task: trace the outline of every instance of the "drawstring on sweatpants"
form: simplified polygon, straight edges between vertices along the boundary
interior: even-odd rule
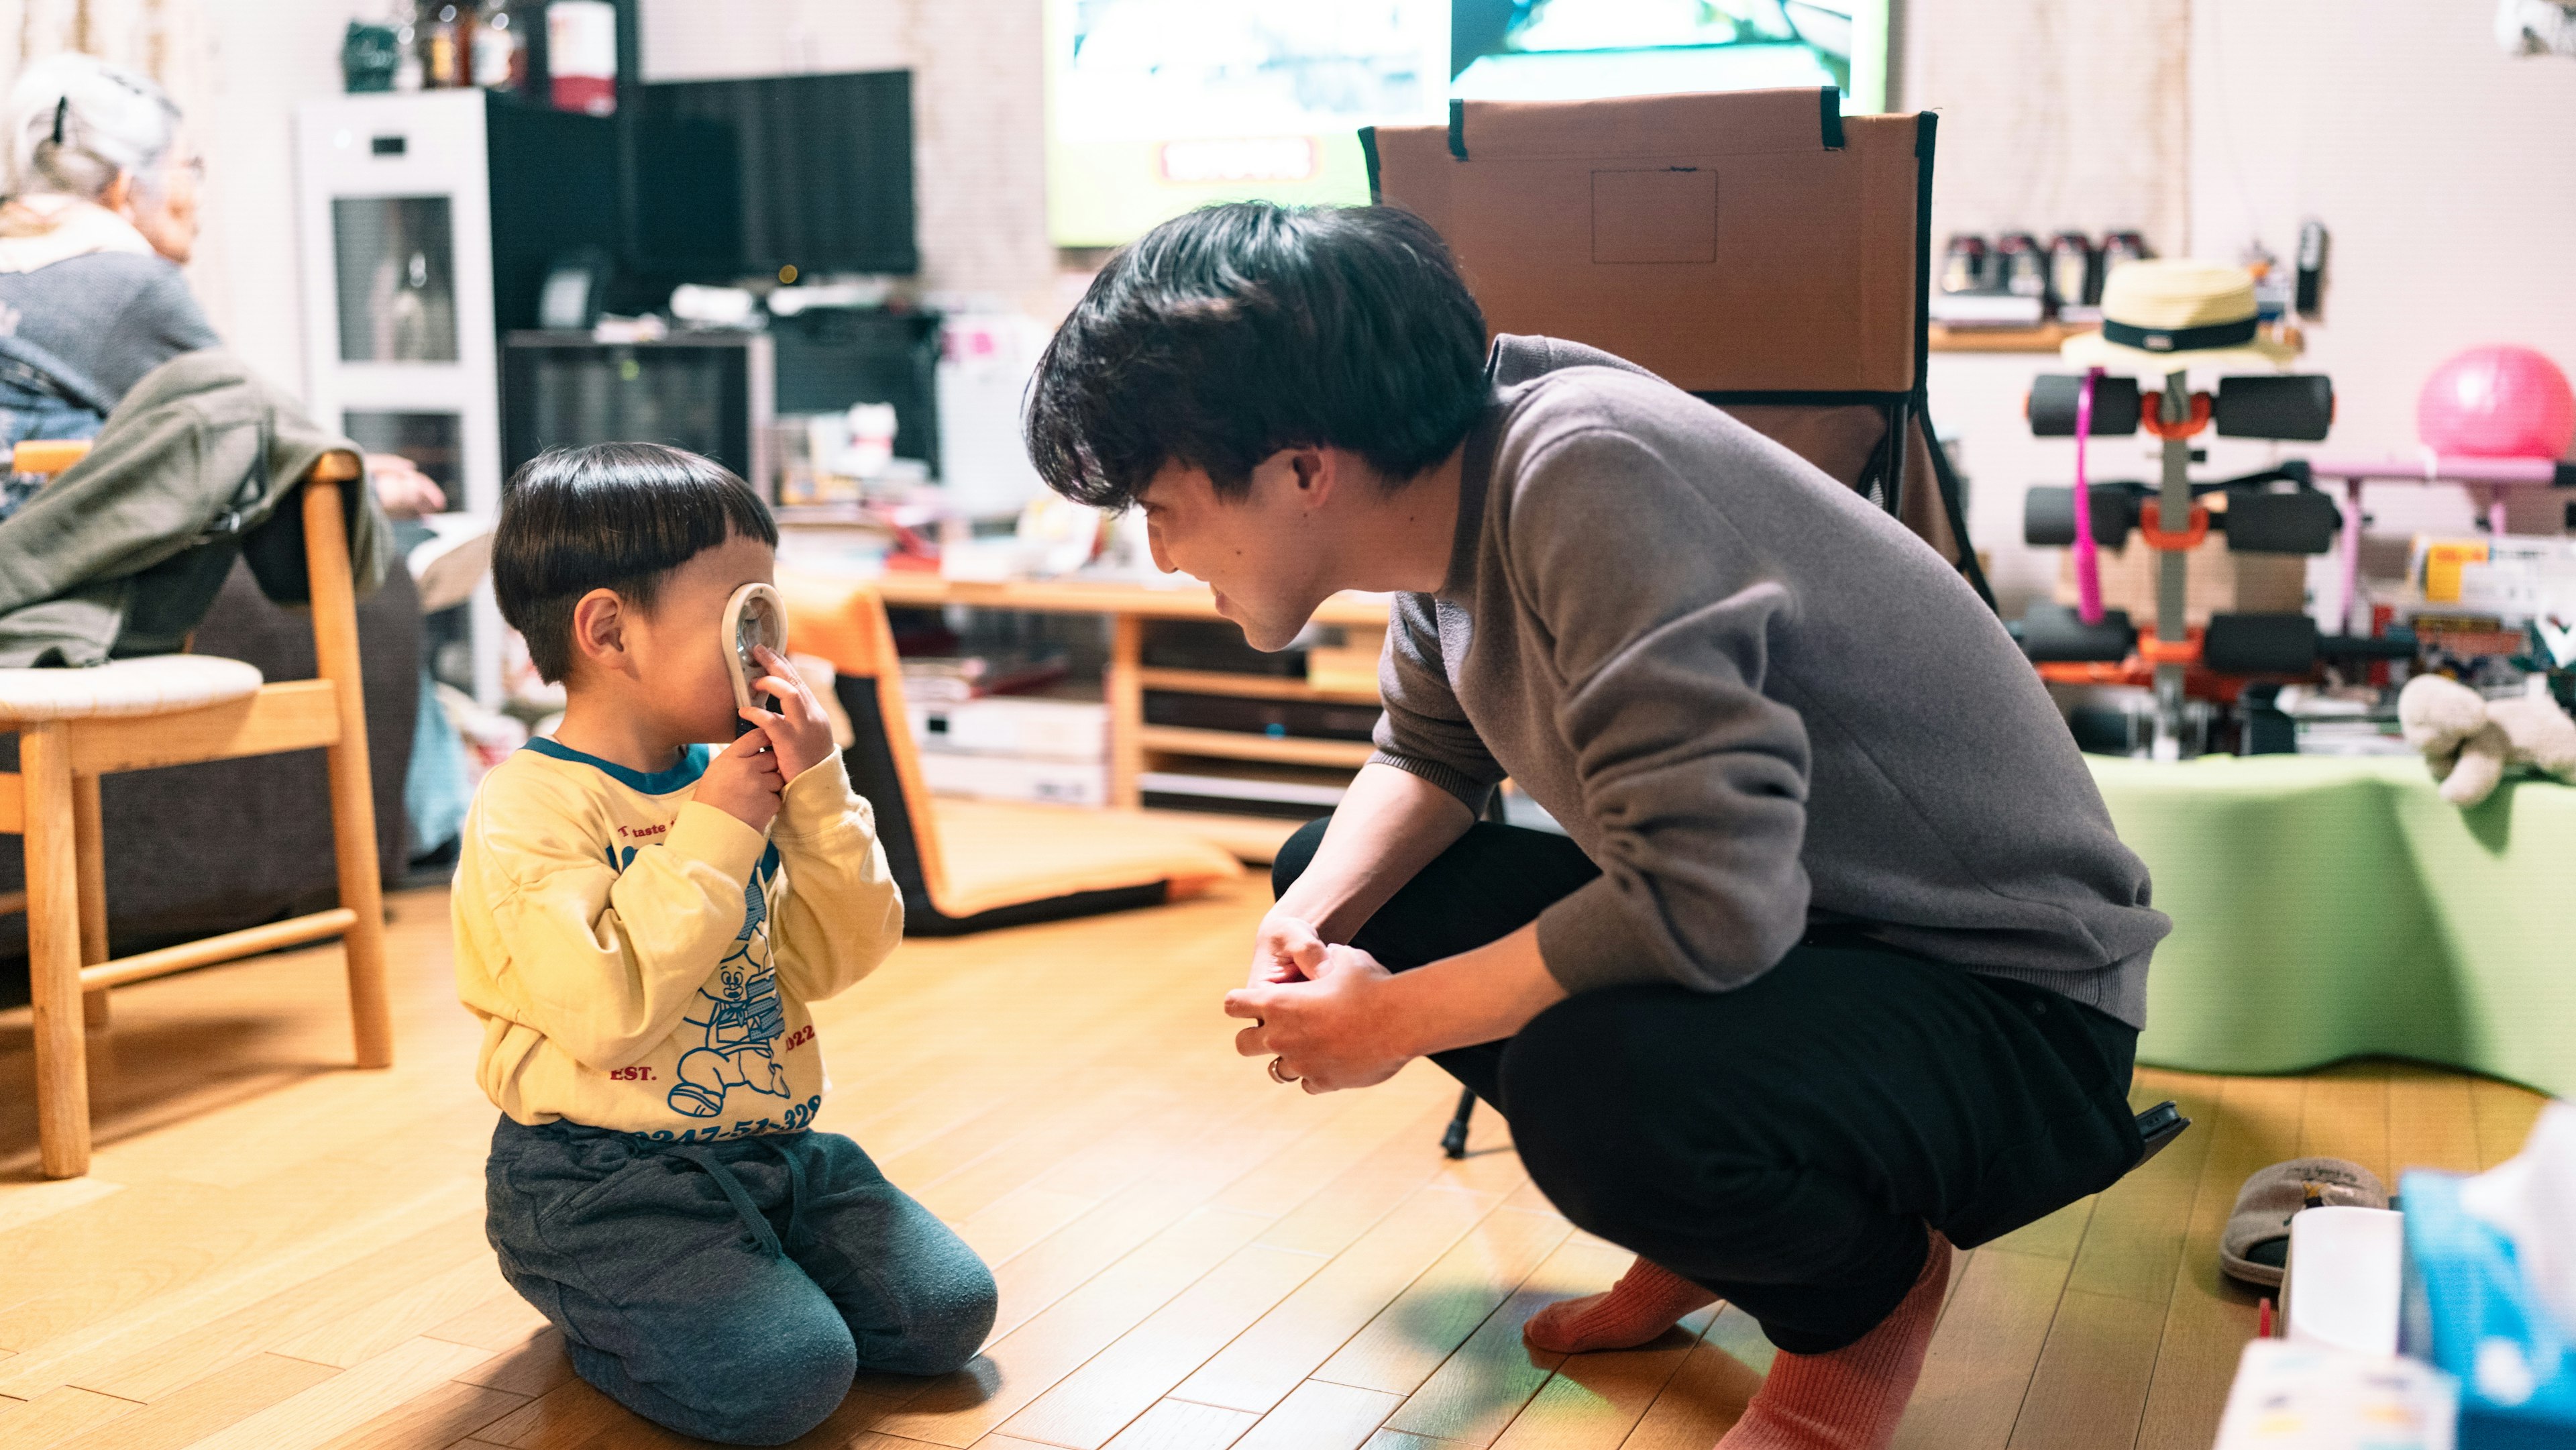
[[[803,1167],[794,1154],[764,1137],[751,1140],[767,1144],[785,1166],[789,1177],[788,1222],[784,1244],[728,1164],[715,1157],[711,1149],[701,1145],[669,1145],[658,1148],[659,1153],[697,1165],[718,1185],[757,1244],[773,1259],[785,1259],[791,1246],[803,1241],[801,1214],[806,1193]]]

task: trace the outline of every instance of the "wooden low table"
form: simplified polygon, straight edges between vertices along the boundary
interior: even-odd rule
[[[1108,711],[1109,805],[1123,809],[1141,809],[1140,781],[1149,750],[1264,763],[1358,768],[1374,751],[1367,742],[1267,737],[1248,733],[1149,725],[1144,721],[1143,698],[1147,688],[1239,697],[1376,705],[1380,699],[1375,687],[1336,686],[1289,678],[1147,667],[1142,660],[1144,622],[1153,619],[1219,621],[1212,591],[1202,584],[1163,586],[1131,581],[1072,578],[988,581],[957,580],[926,572],[888,571],[874,582],[889,607],[932,608],[957,605],[994,609],[1108,615],[1113,623],[1104,692]],[[1298,823],[1280,818],[1191,811],[1161,812],[1250,860],[1268,860]],[[1383,631],[1390,617],[1387,598],[1343,593],[1327,599],[1313,617],[1319,625]]]

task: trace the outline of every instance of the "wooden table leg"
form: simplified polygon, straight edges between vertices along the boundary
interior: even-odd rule
[[[81,963],[79,879],[74,778],[71,773],[69,730],[61,721],[29,722],[20,727],[20,768],[23,781],[27,911],[38,1127],[42,1173],[49,1178],[79,1177],[87,1172],[90,1155],[90,1126],[79,974]]]
[[[103,963],[109,959],[108,926],[103,856],[103,822],[100,777],[80,775],[73,780],[74,833],[79,903],[80,961],[84,967]],[[89,1034],[103,1036],[111,1027],[109,989],[99,988],[82,993],[84,1024]]]
[[[1111,643],[1104,684],[1108,711],[1109,777],[1109,806],[1118,809],[1137,809],[1141,800],[1140,778],[1143,761],[1140,733],[1142,726],[1141,644],[1144,620],[1131,613],[1112,614]]]

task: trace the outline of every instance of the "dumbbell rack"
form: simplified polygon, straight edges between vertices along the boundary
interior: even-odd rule
[[[2195,502],[2189,472],[2193,460],[2191,439],[2210,425],[2213,409],[2210,397],[2190,391],[2186,370],[2168,373],[2152,408],[2140,408],[2136,424],[2162,440],[2160,485],[2155,499],[2141,503],[2137,527],[2141,542],[2156,552],[2156,621],[2153,637],[2136,640],[2134,662],[2150,666],[2154,704],[2149,756],[2156,761],[2179,761],[2185,753],[2187,700],[2195,668],[2201,664],[2203,640],[2186,622],[2188,554],[2208,536],[2212,522],[2207,508]],[[2087,490],[2072,499],[2077,537],[2089,543],[2094,527],[2094,503]],[[2168,520],[2181,520],[2180,527],[2167,527]]]
[[[2194,701],[2231,705],[2250,687],[2299,677],[2330,658],[2397,658],[2412,653],[2412,640],[2323,636],[2306,612],[2214,614],[2204,629],[2186,624],[2188,554],[2223,524],[2196,496],[2217,491],[2229,502],[2223,525],[2231,552],[2320,555],[2332,552],[2348,518],[2316,483],[2316,470],[2297,460],[2239,478],[2192,483],[2193,439],[2207,429],[2226,436],[2314,442],[2325,437],[2333,412],[2331,383],[2321,375],[2223,376],[2215,393],[2190,391],[2186,371],[2173,370],[2152,393],[2125,379],[2044,376],[2034,384],[2028,414],[2038,436],[2111,437],[2142,428],[2162,442],[2159,486],[2089,483],[2078,452],[2078,489],[2033,489],[2025,505],[2024,539],[2035,545],[2076,545],[2080,606],[2038,605],[2013,629],[2043,676],[2059,683],[2147,688],[2145,754],[2169,762],[2193,753]],[[2104,609],[2086,570],[2106,526],[2125,538],[2132,528],[2155,556],[2156,624],[2144,633],[2132,629],[2126,611]],[[2270,491],[2279,482],[2297,486],[2289,494]]]

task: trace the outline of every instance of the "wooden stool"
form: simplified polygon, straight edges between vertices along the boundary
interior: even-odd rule
[[[0,669],[0,729],[15,728],[19,743],[19,773],[0,775],[0,831],[24,836],[27,889],[22,904],[27,916],[41,1164],[48,1178],[84,1175],[91,1149],[84,1019],[104,1027],[108,988],[339,934],[344,942],[358,1066],[389,1066],[393,1042],[385,984],[383,914],[342,486],[363,478],[358,458],[334,452],[318,461],[300,488],[319,679],[269,683],[247,663],[185,654],[133,659],[89,669]],[[109,961],[98,782],[105,773],[326,747],[340,900],[337,908]],[[13,464],[22,472],[58,472],[76,462],[85,446],[20,444]]]

